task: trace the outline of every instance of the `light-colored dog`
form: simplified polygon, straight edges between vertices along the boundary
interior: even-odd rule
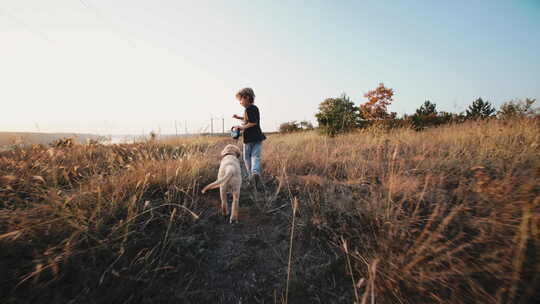
[[[239,198],[242,181],[241,168],[239,158],[241,155],[241,151],[237,146],[229,144],[221,151],[221,157],[222,157],[218,173],[218,179],[214,182],[206,186],[202,190],[202,194],[211,189],[220,188],[221,206],[223,215],[228,215],[227,197],[227,193],[232,193],[233,197],[233,201],[231,207],[231,213],[230,222],[238,221]]]

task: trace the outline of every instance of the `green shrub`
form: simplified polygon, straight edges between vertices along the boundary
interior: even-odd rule
[[[501,105],[500,109],[497,113],[497,116],[502,119],[508,119],[521,117],[528,116],[532,116],[539,112],[540,108],[535,109],[532,107],[536,100],[536,99],[527,98],[524,100],[519,100],[519,99],[508,101]]]
[[[287,122],[280,124],[279,128],[279,132],[282,133],[289,133],[307,130],[313,130],[314,128],[311,122],[304,120],[305,121],[296,122],[298,121],[293,121]]]
[[[490,117],[494,114],[496,110],[492,106],[490,102],[486,101],[485,102],[482,98],[478,98],[470,105],[466,111],[466,115],[467,119],[484,119]]]
[[[324,134],[332,136],[355,129],[359,126],[359,110],[350,99],[344,93],[340,98],[329,98],[323,101],[319,106],[319,111],[316,115],[320,130]]]

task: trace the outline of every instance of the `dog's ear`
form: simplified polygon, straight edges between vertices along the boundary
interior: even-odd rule
[[[231,149],[231,145],[228,145],[224,147],[220,154],[221,157],[224,157],[226,154],[232,152],[230,151]]]

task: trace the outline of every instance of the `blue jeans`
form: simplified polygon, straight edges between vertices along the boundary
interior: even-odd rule
[[[261,174],[261,167],[260,163],[261,161],[261,157],[262,141],[257,141],[259,142],[244,143],[243,150],[243,156],[245,165],[247,172],[250,177],[254,174]]]

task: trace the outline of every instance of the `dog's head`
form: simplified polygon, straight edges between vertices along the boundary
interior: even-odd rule
[[[226,155],[231,155],[229,154],[235,155],[238,159],[241,155],[241,152],[239,148],[235,145],[229,144],[223,149],[221,153],[221,157],[223,157]]]

